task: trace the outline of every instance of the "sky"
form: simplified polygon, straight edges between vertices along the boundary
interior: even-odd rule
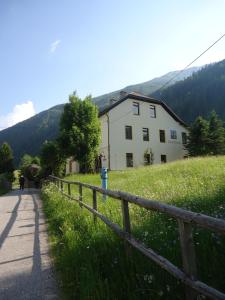
[[[59,0],[0,0],[0,131],[55,105],[67,102],[69,94],[76,90],[81,99],[90,93],[93,97],[117,90],[129,85],[147,81],[165,74],[171,71],[182,69],[225,33],[225,0],[192,0],[186,1],[172,0],[153,1],[149,0]],[[193,65],[202,65],[225,59],[225,37]]]

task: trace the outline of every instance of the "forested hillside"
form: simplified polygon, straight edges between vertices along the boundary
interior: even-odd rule
[[[42,145],[45,140],[51,140],[55,139],[58,134],[59,124],[60,117],[63,111],[64,105],[65,104],[58,105],[40,113],[29,119],[19,123],[7,129],[0,131],[0,145],[5,141],[9,143],[13,150],[15,159],[15,163],[18,165],[21,156],[26,153],[32,155],[36,155],[40,153],[40,149]],[[135,85],[130,86],[126,87],[122,90],[129,92],[134,91],[142,93],[146,95],[155,91],[172,78],[176,75],[178,71],[174,71],[149,81]],[[119,90],[114,92],[97,97],[93,98],[93,101],[98,105],[99,109],[103,109],[107,105],[110,103],[110,99],[113,97],[117,98],[121,90]],[[195,67],[188,69],[183,73],[170,82],[170,84],[174,83],[175,81],[183,79],[189,76],[194,72],[198,70],[201,67]]]
[[[174,111],[180,117],[189,124],[198,116],[201,115],[206,118],[212,110],[215,110],[219,116],[225,121],[225,59],[223,61],[206,66],[201,70],[194,68],[189,69],[174,79],[170,84],[179,78],[186,78],[159,92],[154,92],[177,74],[177,71],[169,73],[163,76],[141,84],[126,87],[122,90],[129,92],[134,91],[155,97],[166,102]],[[5,141],[10,144],[14,152],[16,164],[24,153],[28,153],[35,156],[39,153],[42,143],[46,140],[51,140],[57,137],[60,118],[64,105],[62,104],[40,113],[33,117],[0,132],[0,144]],[[118,98],[120,90],[98,97],[92,99],[98,106],[100,110],[109,104],[111,97]],[[197,70],[199,71],[192,73]]]
[[[173,85],[174,83],[189,77],[195,72],[196,72],[202,68],[203,67],[191,67],[184,71],[185,72],[180,73],[180,71],[173,71],[168,73],[164,75],[142,83],[128,86],[120,90],[115,91],[111,93],[106,94],[93,98],[93,100],[98,106],[101,110],[103,108],[110,103],[110,99],[119,97],[120,91],[133,92],[133,91],[146,95],[152,94],[153,93],[163,86],[164,84],[168,82],[168,86]]]
[[[185,121],[188,123],[192,122],[196,117],[200,115],[204,117],[208,117],[210,111],[215,110],[221,119],[222,118],[225,122],[225,59],[223,61],[206,66],[202,69],[195,73],[190,77],[182,81],[178,82],[164,90],[160,93],[150,93],[151,95],[164,101]]]
[[[18,164],[21,156],[26,153],[32,155],[39,155],[41,146],[45,140],[50,140],[55,139],[58,133],[59,121],[61,115],[63,110],[64,105],[59,105],[47,110],[42,112],[29,119],[19,123],[15,125],[0,132],[0,144],[5,141],[9,143],[14,153],[15,163]]]

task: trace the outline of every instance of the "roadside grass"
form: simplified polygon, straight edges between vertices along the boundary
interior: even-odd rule
[[[15,189],[19,188],[19,182],[20,170],[15,170],[14,173],[14,179],[15,177],[13,184],[12,185],[13,189]]]
[[[126,249],[124,244],[104,223],[99,220],[94,225],[92,214],[72,201],[66,200],[57,190],[54,185],[50,184],[43,188],[42,196],[52,242],[52,250],[65,299],[184,299],[184,288],[182,284],[134,249],[129,250],[130,255],[126,256]],[[126,191],[146,198],[153,199],[194,211],[225,219],[225,156],[220,157],[198,158],[161,165],[154,166],[109,173],[109,189]],[[132,234],[146,245],[178,266],[182,267],[178,227],[176,221],[163,214],[145,210],[130,204],[130,210],[132,229]],[[225,250],[225,237],[200,228],[194,228],[194,236],[198,267],[198,278],[218,289],[225,292]],[[122,225],[120,201],[108,197],[106,201],[102,201],[102,195],[98,194],[98,210],[114,222]],[[100,186],[100,175],[84,175],[76,174],[65,179],[84,182]],[[91,204],[91,192],[84,188],[83,195],[84,202]],[[72,189],[72,195],[78,196],[78,190],[75,185]]]

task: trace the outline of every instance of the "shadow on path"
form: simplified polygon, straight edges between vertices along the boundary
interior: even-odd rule
[[[0,250],[7,238],[19,249],[22,248],[22,257],[15,252],[15,254],[11,254],[12,258],[7,257],[0,262],[1,268],[6,267],[6,270],[14,270],[14,272],[5,273],[0,280],[0,299],[9,300],[54,300],[58,299],[58,293],[56,283],[49,256],[46,229],[39,196],[37,190],[31,190],[25,189],[23,192],[19,191],[13,191],[12,196],[19,196],[16,204],[11,212],[10,218],[5,227],[0,235]],[[16,232],[12,236],[9,235],[14,223],[18,221],[22,222],[23,218],[34,222],[31,227],[31,224],[16,227],[20,230],[27,228],[33,228],[32,232],[25,233]],[[22,215],[28,211],[33,211],[32,216],[28,218]],[[18,209],[22,200],[22,205],[21,210]],[[26,240],[26,236],[31,237]],[[25,194],[26,198],[21,197]],[[30,208],[32,203],[33,209]],[[18,211],[20,215],[18,218]],[[27,251],[26,248],[26,242],[27,246]]]
[[[11,214],[11,216],[8,222],[0,236],[0,250],[2,246],[3,245],[6,238],[7,238],[10,231],[13,226],[13,225],[17,218],[18,213],[18,209],[22,199],[21,194],[18,195],[19,198]]]

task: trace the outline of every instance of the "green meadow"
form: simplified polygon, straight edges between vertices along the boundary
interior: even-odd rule
[[[42,197],[50,233],[53,257],[62,293],[62,299],[177,299],[184,299],[184,285],[134,249],[127,250],[124,243],[100,219],[94,224],[92,214],[75,202],[69,200],[61,195],[53,184],[46,184],[42,190]],[[189,159],[166,164],[113,172],[109,172],[109,189],[125,191],[137,195],[219,218],[225,219],[225,156]],[[178,229],[176,220],[164,214],[145,210],[134,205],[130,205],[130,213],[132,233],[137,239],[163,256],[182,269],[181,253]],[[198,278],[208,284],[225,292],[225,237],[208,230],[193,226],[193,233],[197,258]],[[120,201],[109,197],[104,201],[101,194],[98,194],[98,210],[105,215],[112,221],[122,226],[121,207]],[[66,177],[67,180],[79,181],[98,186],[102,185],[99,174],[87,175],[78,174]],[[84,188],[83,195],[83,201],[92,205],[92,192]],[[73,185],[72,192],[73,196],[78,198],[78,187]],[[198,299],[206,299],[200,295]]]

